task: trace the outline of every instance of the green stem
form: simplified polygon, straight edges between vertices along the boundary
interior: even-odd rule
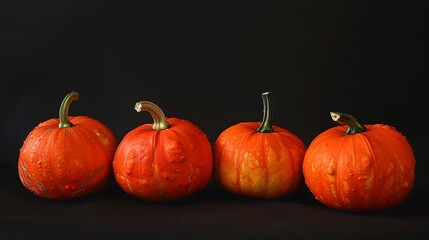
[[[79,96],[80,95],[76,92],[70,92],[70,93],[66,95],[62,102],[60,106],[59,113],[59,118],[60,122],[59,124],[59,128],[66,128],[71,127],[74,125],[69,121],[68,117],[70,105],[72,102],[77,100]]]
[[[357,133],[366,131],[366,128],[362,125],[352,116],[347,114],[336,112],[330,112],[331,118],[336,122],[341,125],[347,125],[348,127],[345,134],[347,135],[351,135]]]
[[[170,126],[166,119],[165,115],[161,109],[160,107],[153,103],[148,101],[141,101],[136,103],[135,108],[136,112],[146,111],[150,113],[154,121],[153,128],[153,130],[164,130],[169,128]]]
[[[272,127],[272,122],[271,124],[272,118],[272,107],[271,92],[264,92],[263,94],[262,92],[263,106],[263,119],[261,124],[258,128],[257,131],[263,133],[269,133],[274,132],[274,129]]]

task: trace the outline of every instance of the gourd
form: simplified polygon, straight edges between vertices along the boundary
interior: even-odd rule
[[[113,163],[114,175],[117,183],[125,192],[131,196],[153,202],[178,200],[204,189],[211,179],[213,166],[212,147],[205,133],[196,125],[190,121],[172,117],[166,118],[164,113],[160,107],[154,103],[149,101],[136,102],[135,108],[137,112],[146,111],[150,113],[155,123],[140,125],[126,134],[118,146]]]
[[[241,122],[226,129],[219,135],[215,142],[214,149],[214,175],[216,184],[221,188],[233,194],[257,198],[274,198],[289,195],[293,193],[303,184],[302,163],[306,147],[302,140],[289,130],[278,126],[272,125],[272,107],[271,92],[264,92],[262,96],[264,109],[262,122]]]
[[[362,125],[351,115],[331,111],[331,118],[340,125],[326,130],[313,139],[306,152],[303,164],[303,172],[306,184],[317,200],[329,207],[341,210],[360,211],[392,208],[404,201],[413,188],[415,173],[415,159],[413,150],[403,134],[391,126],[380,124]]]
[[[98,120],[85,116],[68,116],[70,104],[78,99],[79,95],[77,92],[71,92],[65,96],[61,104],[59,112],[59,118],[48,119],[37,126],[28,134],[19,152],[18,167],[18,172],[20,180],[27,189],[39,197],[55,200],[59,200],[79,198],[96,192],[105,188],[112,176],[112,162],[117,143],[115,136],[109,128]]]

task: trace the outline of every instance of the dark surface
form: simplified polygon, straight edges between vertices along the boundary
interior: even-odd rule
[[[428,104],[423,81],[427,79],[427,59],[423,41],[425,7],[408,2],[312,1],[248,2],[244,4],[198,0],[194,3],[153,1],[149,3],[110,1],[42,1],[4,0],[0,7],[0,54],[2,150],[0,165],[0,239],[91,239],[102,237],[109,239],[176,238],[241,238],[245,239],[280,238],[305,239],[317,237],[340,239],[424,239],[429,235],[429,182],[425,114]],[[196,194],[180,201],[165,203],[151,203],[129,197],[121,191],[113,181],[105,191],[83,199],[63,202],[48,201],[34,196],[21,185],[17,175],[17,161],[20,147],[29,132],[40,122],[57,117],[59,105],[64,96],[72,90],[80,92],[80,99],[71,106],[70,115],[87,115],[103,122],[110,127],[119,141],[130,130],[141,124],[151,122],[149,114],[137,113],[133,110],[135,102],[145,99],[157,103],[167,115],[189,120],[197,124],[213,143],[222,130],[238,122],[261,120],[262,105],[261,92],[273,91],[274,124],[291,130],[308,145],[317,134],[335,125],[329,117],[329,111],[341,111],[352,114],[365,124],[382,123],[394,126],[407,137],[416,154],[416,172],[415,187],[406,202],[391,210],[355,213],[331,210],[318,203],[304,186],[297,194],[288,198],[265,200],[236,197],[221,191],[213,184]]]
[[[113,184],[110,188],[98,194],[80,200],[61,202],[53,202],[38,198],[22,188],[17,181],[7,184],[2,183],[1,203],[1,238],[6,239],[23,239],[30,236],[36,239],[56,239],[58,235],[63,239],[92,239],[100,237],[111,239],[173,238],[206,239],[235,239],[245,237],[249,239],[270,239],[274,238],[301,239],[311,239],[315,237],[338,239],[424,239],[429,233],[427,204],[429,197],[422,189],[417,188],[403,204],[394,209],[389,210],[354,213],[329,209],[314,200],[307,191],[303,190],[292,197],[270,200],[260,200],[238,197],[219,191],[212,183],[205,190],[186,199],[168,203],[151,203],[129,197]]]

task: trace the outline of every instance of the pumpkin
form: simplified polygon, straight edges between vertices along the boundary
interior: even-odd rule
[[[306,184],[316,199],[325,205],[334,209],[355,211],[376,210],[391,208],[397,206],[406,199],[413,187],[415,174],[415,160],[413,150],[403,134],[391,126],[380,124],[362,125],[351,115],[335,112],[331,112],[332,119],[341,125],[326,130],[313,139],[306,152],[303,165],[303,172]]]
[[[78,99],[79,95],[77,92],[71,92],[65,96],[61,104],[59,112],[59,118],[48,119],[37,126],[29,133],[22,146],[19,153],[18,170],[20,180],[27,189],[36,195],[47,199],[58,200],[79,198],[96,192],[104,188],[112,175],[112,162],[117,143],[113,133],[108,127],[99,121],[86,116],[68,116],[70,104]]]
[[[125,192],[131,196],[153,202],[172,201],[186,197],[205,188],[212,176],[212,147],[205,133],[193,123],[187,120],[172,117],[166,118],[161,108],[153,102],[147,101],[136,102],[135,108],[137,112],[146,111],[150,113],[153,119],[154,124],[143,124],[128,132],[118,146],[113,163],[114,175],[117,183]]]
[[[262,94],[263,104],[263,118],[262,122],[241,122],[226,129],[219,135],[214,144],[214,176],[216,184],[222,189],[234,194],[249,197],[266,199],[279,197],[289,195],[295,192],[303,182],[302,169],[302,163],[306,147],[302,140],[289,130],[278,126],[272,125],[272,107],[271,92],[266,92]]]

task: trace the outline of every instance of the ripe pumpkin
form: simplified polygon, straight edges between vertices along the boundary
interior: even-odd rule
[[[104,188],[112,175],[112,162],[117,143],[113,133],[105,124],[86,116],[68,116],[70,104],[78,99],[79,94],[74,91],[65,96],[61,104],[59,112],[59,119],[54,118],[42,122],[31,131],[25,140],[19,152],[18,169],[19,177],[23,185],[34,194],[43,198],[57,200],[79,198],[98,191]]]
[[[128,194],[135,197],[154,202],[175,200],[183,198],[203,189],[211,181],[213,160],[211,145],[205,133],[194,124],[189,121],[172,117],[167,119],[162,110],[154,103],[147,101],[137,102],[135,108],[137,112],[148,111],[151,115],[155,123],[141,125],[127,133],[118,146],[113,162],[114,176],[119,186]]]
[[[297,190],[303,182],[302,169],[302,163],[305,151],[305,146],[301,139],[290,131],[278,126],[272,126],[272,101],[270,92],[266,92],[262,94],[264,110],[262,122],[243,122],[233,125],[222,132],[215,141],[214,150],[214,173],[215,181],[220,188],[237,195],[258,198],[272,198],[279,197],[291,194]]]
[[[329,207],[341,210],[362,211],[392,208],[398,205],[406,199],[413,187],[415,174],[415,160],[413,150],[404,136],[393,127],[381,124],[361,125],[354,117],[343,113],[331,112],[332,119],[341,125],[328,129],[317,136],[310,144],[306,152],[303,165],[303,172],[306,184],[318,201]]]

